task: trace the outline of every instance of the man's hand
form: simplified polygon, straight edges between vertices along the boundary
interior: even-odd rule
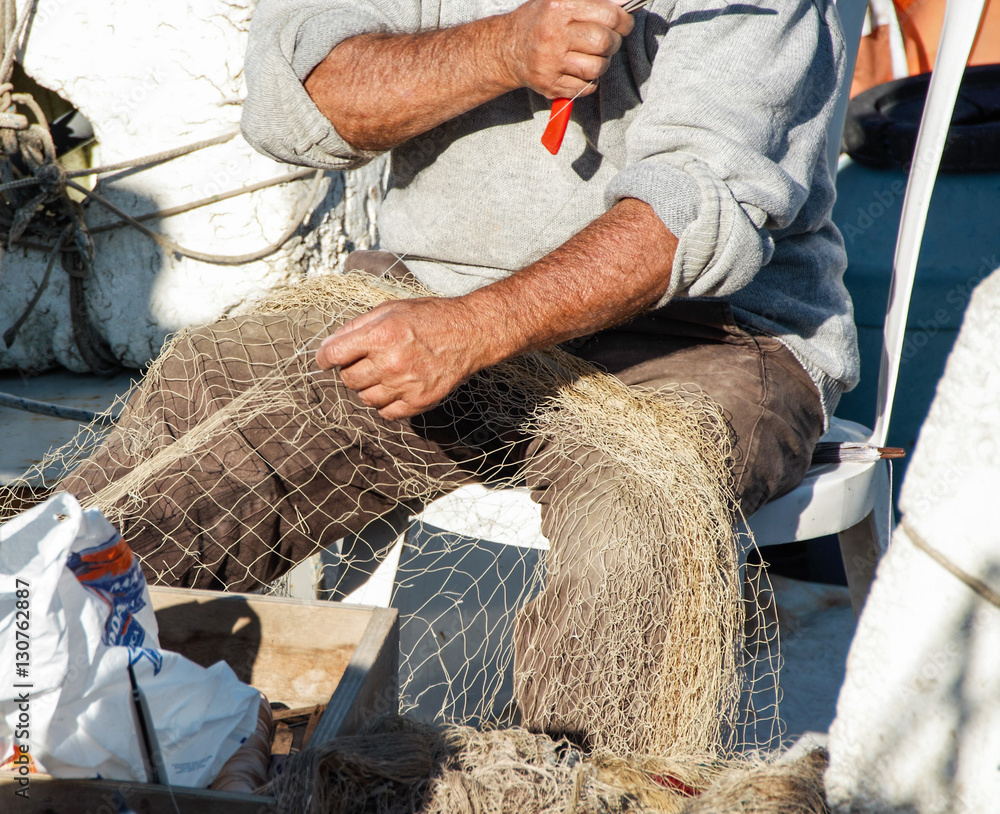
[[[420,298],[385,303],[346,323],[323,342],[316,355],[317,364],[324,370],[339,366],[341,379],[348,388],[357,391],[365,404],[377,409],[384,418],[394,420],[415,415],[437,404],[470,375],[496,360],[496,335],[477,326],[476,317],[459,299]]]
[[[320,369],[340,368],[341,381],[388,420],[413,416],[435,405],[475,372],[509,357],[589,334],[623,322],[654,304],[668,287],[677,240],[645,202],[626,198],[556,250],[525,269],[460,297],[410,299],[385,303],[343,325],[321,345],[315,356]]]
[[[518,85],[529,88],[550,99],[589,95],[597,89],[591,83],[607,71],[611,57],[621,48],[622,38],[630,33],[634,25],[633,17],[622,9],[619,2],[610,0],[531,0],[506,15],[511,32],[508,39],[512,48],[509,64]]]
[[[597,87],[590,84],[607,70],[610,58],[633,27],[632,17],[621,9],[619,0],[530,0],[514,11],[446,29],[409,34],[366,33],[342,41],[305,79],[305,90],[342,137],[354,148],[376,151],[389,149],[510,91],[526,86],[549,98],[571,98],[592,93]]]

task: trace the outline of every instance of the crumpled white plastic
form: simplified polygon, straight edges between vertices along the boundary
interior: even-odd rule
[[[114,527],[95,509],[83,510],[70,494],[59,493],[0,527],[0,764],[27,751],[36,769],[60,777],[147,781],[127,668],[130,663],[147,702],[159,748],[161,781],[188,787],[207,787],[226,761],[256,728],[260,693],[239,680],[224,661],[206,669],[175,653],[160,650],[148,589],[137,559]]]

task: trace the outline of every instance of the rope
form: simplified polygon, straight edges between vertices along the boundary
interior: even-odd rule
[[[98,413],[81,408],[69,407],[15,396],[0,391],[0,407],[6,407],[43,415],[80,422],[86,424],[94,422],[101,426],[111,425],[118,417],[107,412]]]
[[[144,234],[162,248],[175,254],[208,263],[220,265],[240,265],[258,260],[268,256],[282,247],[298,230],[313,205],[323,178],[323,172],[312,170],[314,177],[310,192],[299,204],[287,228],[276,241],[256,251],[241,255],[226,255],[207,253],[184,247],[149,228],[136,218],[128,214],[99,194],[68,179],[66,185],[78,191],[119,217],[121,221]]]
[[[34,176],[28,177],[0,184],[0,193],[10,191],[29,186],[32,186],[41,183],[40,179]],[[8,125],[0,124],[0,127],[4,127]]]
[[[279,185],[310,176],[314,174],[316,170],[304,169],[285,174],[269,180],[259,182],[197,200],[189,203],[170,208],[158,209],[131,217],[139,222],[153,219],[164,219],[188,212],[195,209],[266,188]],[[131,225],[128,221],[122,219],[90,228],[91,235],[103,233]]]
[[[67,173],[67,178],[74,178],[98,174],[105,174],[130,169],[143,170],[164,162],[195,152],[208,147],[228,142],[241,133],[239,127],[227,132],[201,141],[142,157],[96,168],[77,170]]]
[[[89,318],[84,283],[91,270],[90,257],[81,252],[71,252],[62,254],[62,267],[69,277],[69,299],[71,322],[74,340],[84,361],[91,370],[99,375],[109,376],[120,370],[121,365],[102,336],[98,334]]]
[[[39,284],[32,298],[22,313],[12,326],[3,334],[3,340],[7,349],[11,347],[24,323],[33,311],[48,285],[53,267],[65,241],[70,237],[72,227],[67,227],[59,237],[49,256],[43,278]]]
[[[169,253],[212,264],[233,266],[261,260],[279,250],[294,236],[315,204],[324,174],[314,170],[298,171],[168,209],[160,209],[137,216],[129,215],[98,193],[79,184],[73,179],[124,172],[138,172],[202,149],[230,141],[240,133],[238,128],[192,143],[145,156],[94,168],[66,172],[59,163],[45,114],[30,94],[14,93],[11,80],[16,52],[38,0],[31,0],[24,15],[18,20],[14,0],[0,0],[0,22],[3,38],[3,59],[0,63],[0,140],[6,160],[0,162],[0,222],[6,232],[6,248],[19,244],[49,252],[43,277],[20,317],[3,333],[3,342],[9,348],[47,289],[56,259],[61,256],[63,268],[69,276],[70,311],[74,339],[83,360],[95,372],[107,374],[117,369],[118,361],[90,320],[86,302],[85,281],[92,267],[93,246],[82,208],[66,195],[70,188],[117,216],[118,220],[101,226],[93,231],[103,233],[128,226],[139,231]],[[240,255],[223,255],[186,248],[144,225],[143,221],[170,217],[230,198],[310,176],[314,179],[307,196],[300,203],[279,239],[258,250]],[[13,105],[23,105],[36,120],[32,124]],[[54,240],[49,247],[30,238]],[[25,196],[18,191],[36,187]],[[26,169],[32,174],[17,178]]]
[[[5,39],[4,46],[5,50],[2,64],[0,64],[0,75],[4,82],[8,82],[12,73],[17,46],[21,39],[28,20],[34,16],[38,0],[30,0],[24,14],[18,22],[13,36],[9,36],[16,17],[16,0],[3,0],[3,10]]]
[[[142,157],[95,168],[75,170],[64,174],[64,178],[71,179],[93,175],[101,175],[126,170],[134,170],[141,171],[181,156],[212,146],[230,141],[240,132],[239,128],[201,141]],[[0,193],[42,183],[42,179],[32,176],[0,184]]]
[[[900,524],[913,545],[931,558],[983,599],[1000,609],[1000,593],[981,580],[963,570],[943,554],[931,545],[907,523],[905,519]]]

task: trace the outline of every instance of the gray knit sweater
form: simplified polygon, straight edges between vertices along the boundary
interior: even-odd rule
[[[391,179],[379,218],[381,248],[398,253],[419,279],[441,295],[461,294],[519,270],[558,246],[624,196],[646,201],[680,240],[667,296],[728,298],[738,322],[753,332],[775,336],[790,348],[816,382],[829,416],[843,391],[857,383],[858,357],[851,302],[841,280],[846,262],[842,239],[829,217],[835,195],[826,158],[826,133],[843,67],[843,38],[833,3],[826,0],[657,0],[635,15],[635,26],[591,96],[577,99],[562,150],[554,158],[539,143],[551,104],[526,88],[506,94],[392,150]],[[407,32],[459,24],[515,8],[521,0],[260,0],[252,22],[246,65],[248,92],[242,123],[244,135],[257,149],[279,160],[329,169],[353,168],[374,157],[349,147],[309,99],[301,82],[340,40],[375,30]]]

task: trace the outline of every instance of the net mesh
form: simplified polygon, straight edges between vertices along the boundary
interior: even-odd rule
[[[400,687],[403,710],[442,724],[508,726],[518,718],[534,730],[569,734],[601,754],[723,757],[778,742],[777,640],[759,571],[749,571],[740,555],[751,544],[733,531],[737,513],[732,491],[730,437],[722,411],[708,398],[680,388],[648,392],[630,388],[559,348],[520,356],[480,372],[437,408],[406,422],[386,422],[311,360],[320,342],[335,326],[389,299],[429,295],[416,285],[348,273],[315,277],[254,304],[237,316],[177,334],[122,404],[119,420],[109,429],[92,426],[0,494],[0,512],[7,514],[56,487],[67,489],[118,524],[141,559],[151,582],[222,590],[279,591],[288,568],[320,552],[314,578],[320,594],[341,599],[382,564],[396,561],[395,600],[402,613]],[[401,547],[395,534],[415,510],[445,494],[479,484],[529,489],[541,508],[541,526],[552,550],[494,544],[488,519],[478,540],[422,523],[411,527]]]
[[[459,725],[433,729],[400,718],[382,720],[360,735],[342,738],[294,757],[284,773],[263,790],[276,798],[278,813],[351,814],[358,812],[445,814],[499,814],[512,811],[542,814],[621,814],[625,812],[677,814],[827,814],[822,776],[827,764],[826,753],[818,749],[795,760],[763,760],[757,756],[725,761],[713,756],[637,757],[626,760],[602,753],[585,755],[565,741],[560,742],[516,728],[483,732]]]

